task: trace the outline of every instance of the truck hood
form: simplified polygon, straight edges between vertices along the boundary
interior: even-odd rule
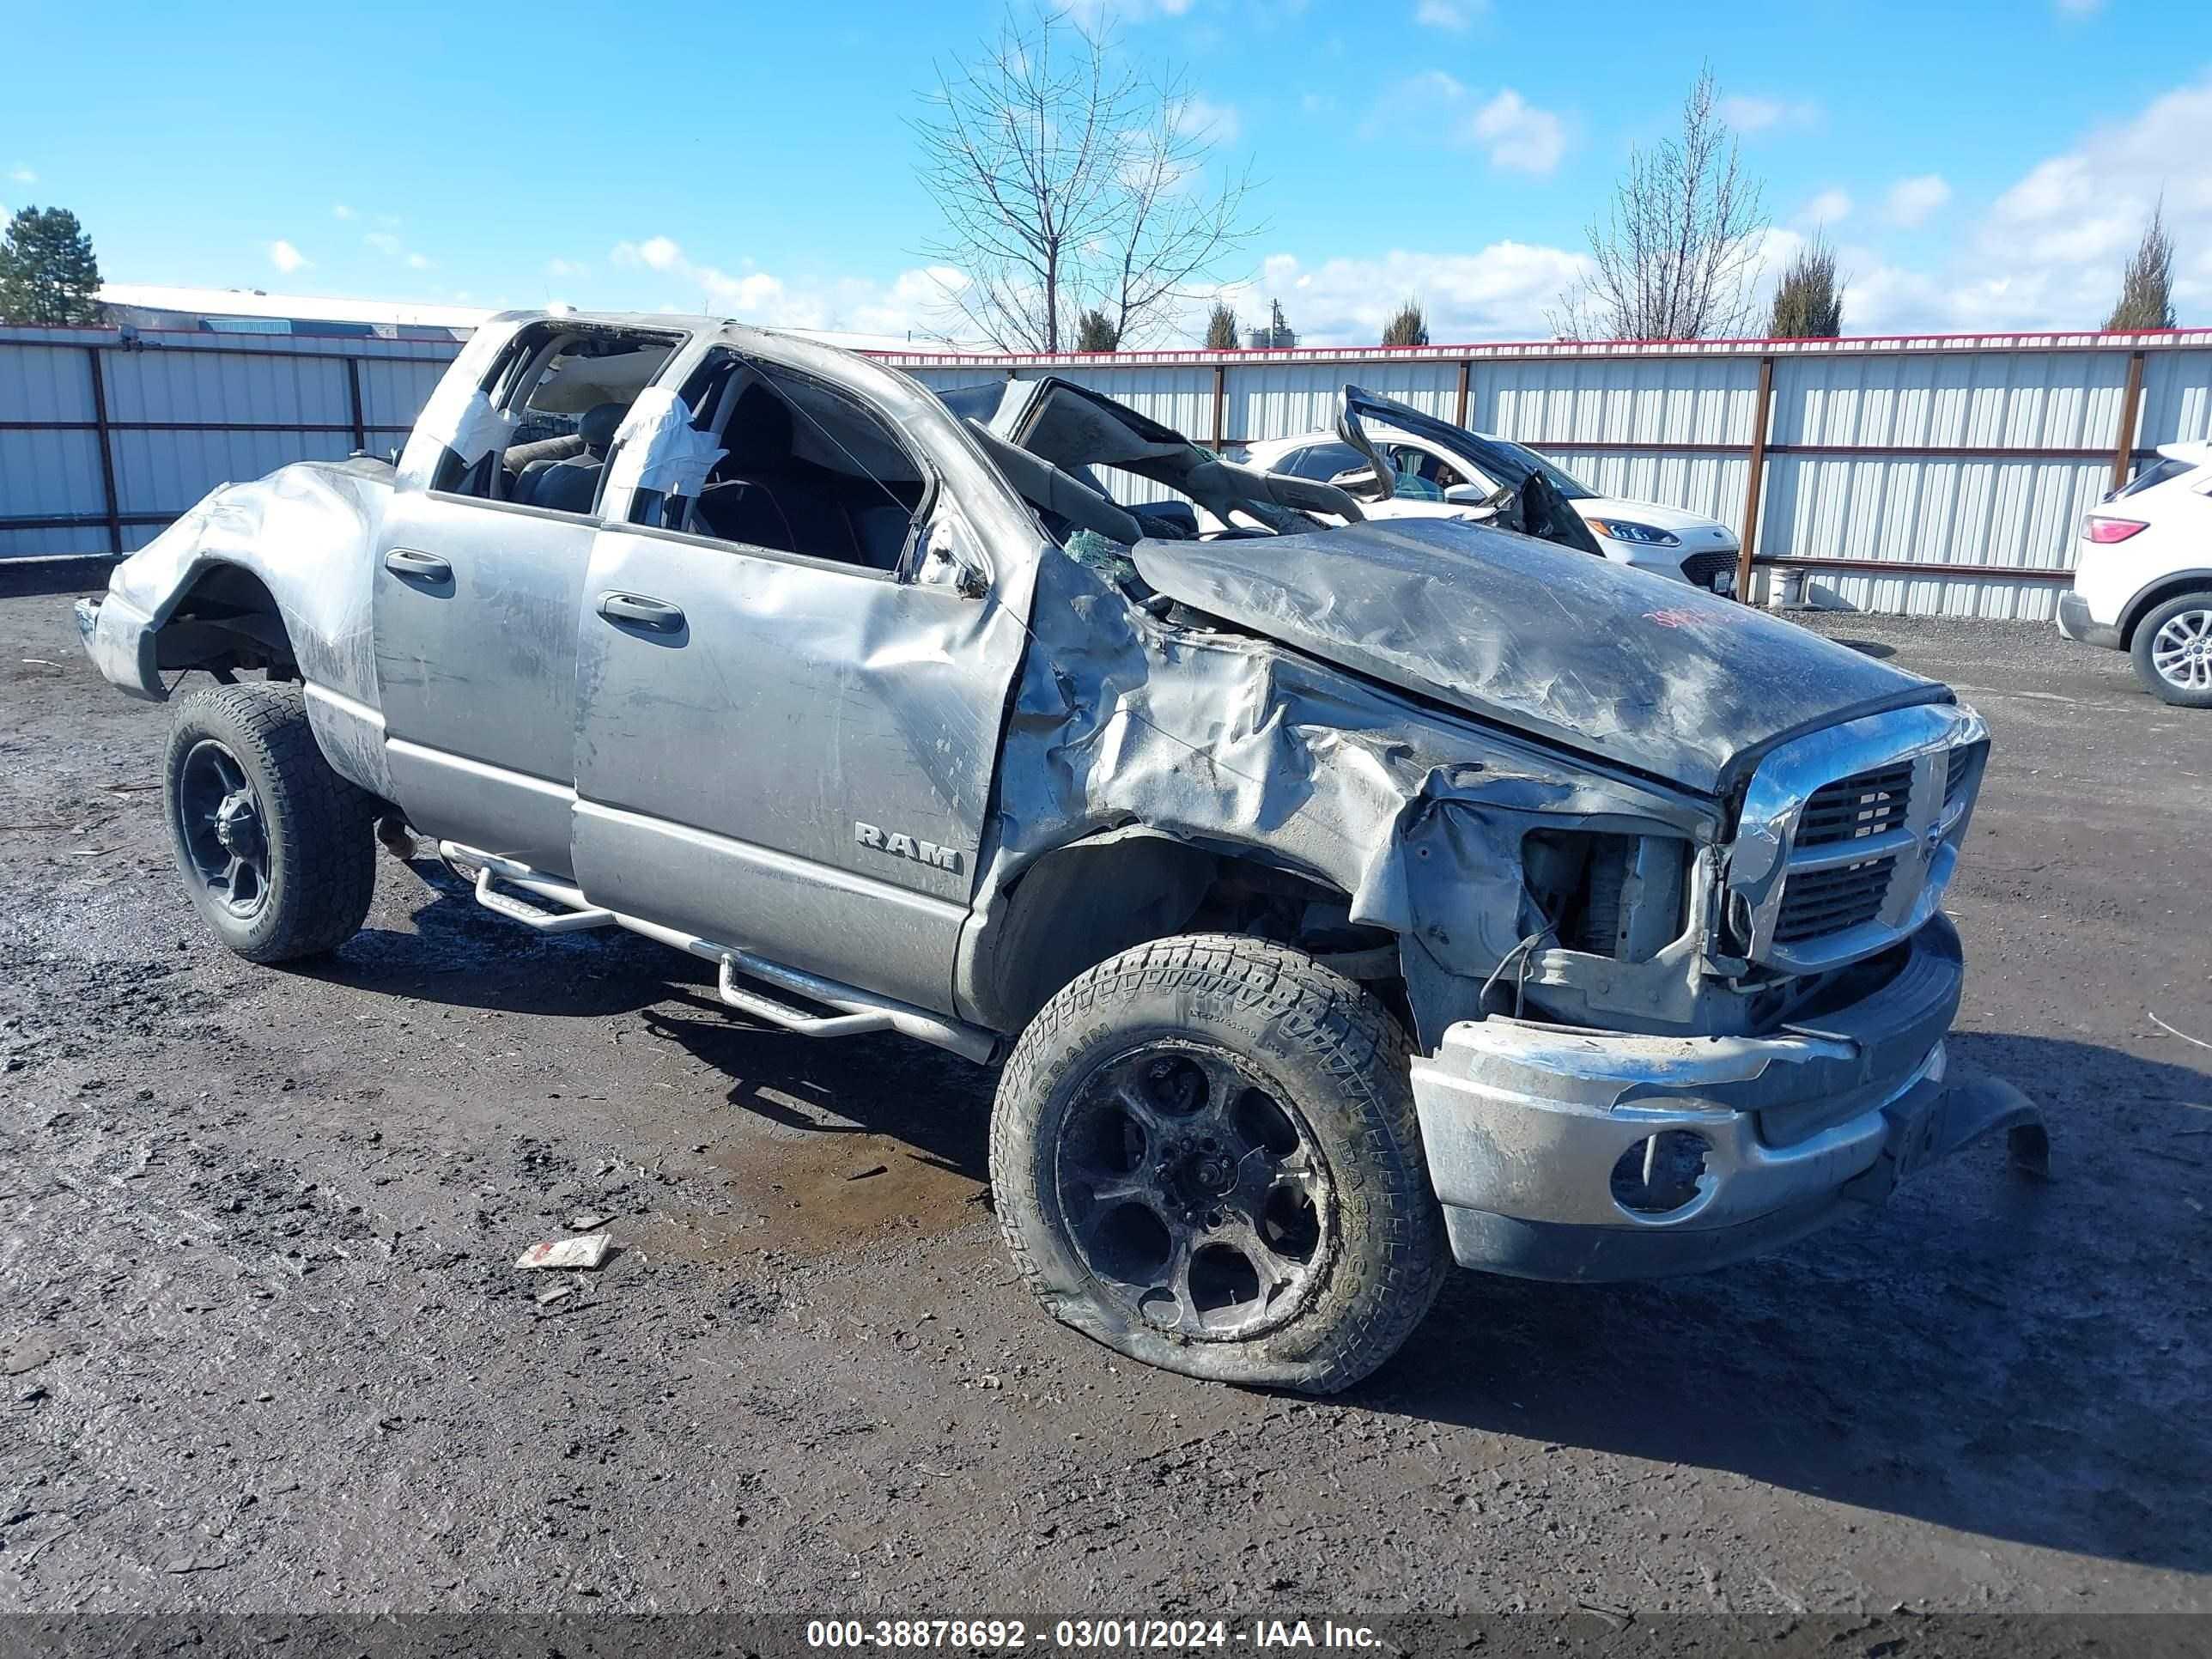
[[[1181,603],[1316,657],[1483,718],[1709,795],[1725,796],[1774,744],[1807,731],[1893,707],[1951,699],[1948,688],[1885,665],[1788,622],[1653,574],[1522,535],[1457,521],[1407,518],[1265,538],[1140,542],[1133,556],[1145,581]]]

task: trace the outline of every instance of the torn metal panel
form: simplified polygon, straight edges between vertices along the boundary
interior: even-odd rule
[[[1534,927],[1522,899],[1520,840],[1542,823],[1628,820],[1699,841],[1718,834],[1717,814],[1682,793],[1584,767],[1569,768],[1513,734],[1423,708],[1339,669],[1245,633],[1153,616],[1096,568],[1055,552],[1038,563],[1031,639],[1006,729],[987,871],[961,973],[964,995],[989,997],[992,921],[1012,884],[1042,854],[1133,826],[1204,849],[1255,857],[1330,884],[1351,897],[1351,921],[1398,934],[1416,1018],[1428,1041],[1475,1010],[1481,981]],[[970,1006],[967,1016],[988,1024],[993,1009]]]
[[[1741,781],[1765,748],[1805,729],[1904,704],[1950,701],[1950,691],[1754,610],[1556,545],[1479,525],[1417,520],[1373,522],[1264,540],[1144,541],[1133,555],[1146,582],[1187,605],[1388,683],[1700,792],[1723,795]]]

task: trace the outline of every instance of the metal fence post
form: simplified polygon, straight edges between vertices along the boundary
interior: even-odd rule
[[[365,453],[368,449],[367,434],[359,359],[349,356],[343,359],[347,371],[353,444],[355,450]]]
[[[1217,362],[1213,368],[1212,427],[1212,449],[1218,456],[1224,447],[1226,434],[1226,409],[1225,365]]]
[[[2131,353],[2121,412],[2119,430],[2112,465],[2111,489],[2117,491],[2126,483],[2133,457],[2145,364],[2145,352],[2139,348]]]
[[[104,495],[104,508],[111,553],[120,556],[124,551],[123,534],[105,384],[101,347],[89,344],[84,348],[90,380],[95,431]]]
[[[1458,362],[1455,406],[1454,423],[1464,428],[1468,426],[1472,366],[1470,360],[1462,358]]]
[[[1771,353],[1760,356],[1753,430],[1748,460],[1746,505],[1736,575],[1736,596],[1741,603],[1752,603],[1752,576],[1757,539],[1763,507],[1762,486],[1769,426],[1774,359]]]

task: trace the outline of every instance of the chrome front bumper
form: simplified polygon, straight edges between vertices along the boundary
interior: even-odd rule
[[[1995,1079],[1958,1080],[1948,1073],[1942,1039],[1956,1012],[1964,973],[1956,933],[1940,915],[1917,933],[1907,963],[1889,982],[1859,1003],[1769,1038],[1639,1037],[1580,1031],[1495,1018],[1449,1027],[1435,1054],[1415,1059],[1413,1080],[1430,1170],[1458,1261],[1470,1267],[1546,1279],[1614,1279],[1700,1270],[1772,1249],[1860,1206],[1879,1203],[1907,1173],[2001,1128],[2013,1132],[2015,1156],[2039,1173],[2044,1147],[2040,1114],[2016,1089]],[[1693,1146],[1704,1159],[1692,1184],[1686,1173],[1662,1209],[1631,1207],[1618,1195],[1617,1168],[1633,1183],[1652,1136],[1670,1134],[1669,1152]]]
[[[145,615],[111,593],[104,599],[85,599],[76,601],[74,614],[82,644],[95,666],[110,683],[131,696],[158,702],[167,700],[158,665],[156,632]]]

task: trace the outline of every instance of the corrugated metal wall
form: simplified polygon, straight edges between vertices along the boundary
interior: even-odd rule
[[[1803,565],[1816,600],[1878,611],[2048,618],[2071,568],[2078,520],[2109,487],[2124,441],[2130,472],[2161,443],[2212,438],[2212,330],[2166,335],[1966,337],[1614,347],[1553,344],[1431,349],[1413,352],[1161,353],[1113,360],[894,356],[890,359],[932,385],[971,384],[995,374],[1064,374],[1137,405],[1203,443],[1287,437],[1331,425],[1338,388],[1349,380],[1443,418],[1531,444],[1601,492],[1703,512],[1744,534],[1755,452],[1761,465],[1753,546],[1760,562]],[[2139,376],[2134,426],[2123,439],[2128,387]],[[1771,379],[1765,431],[1759,430],[1762,373]],[[1897,564],[1897,574],[1855,566]]]
[[[1608,346],[1546,343],[1395,351],[1170,352],[1074,359],[894,355],[888,359],[940,389],[1013,374],[1059,374],[1115,397],[1202,443],[1258,441],[1327,428],[1347,380],[1449,420],[1533,444],[1604,493],[1664,502],[1711,515],[1743,534],[1755,453],[1762,474],[1753,537],[1759,558],[1805,566],[1816,598],[1873,610],[2047,617],[2063,586],[2080,516],[2108,487],[2124,441],[2131,469],[2161,442],[2212,439],[2212,330],[2134,337],[2083,335]],[[286,461],[396,447],[458,346],[373,339],[149,334],[129,341],[114,330],[0,329],[0,556],[133,549],[222,480],[255,477]],[[1163,491],[1121,473],[1107,480],[1127,500],[1156,499]],[[2130,385],[2137,386],[2132,433],[2124,440]],[[1760,431],[1761,375],[1771,381]]]
[[[366,338],[149,333],[128,338],[118,330],[0,327],[0,557],[135,550],[222,482],[256,477],[295,459],[341,459],[358,447],[379,454],[400,444],[458,345]]]

